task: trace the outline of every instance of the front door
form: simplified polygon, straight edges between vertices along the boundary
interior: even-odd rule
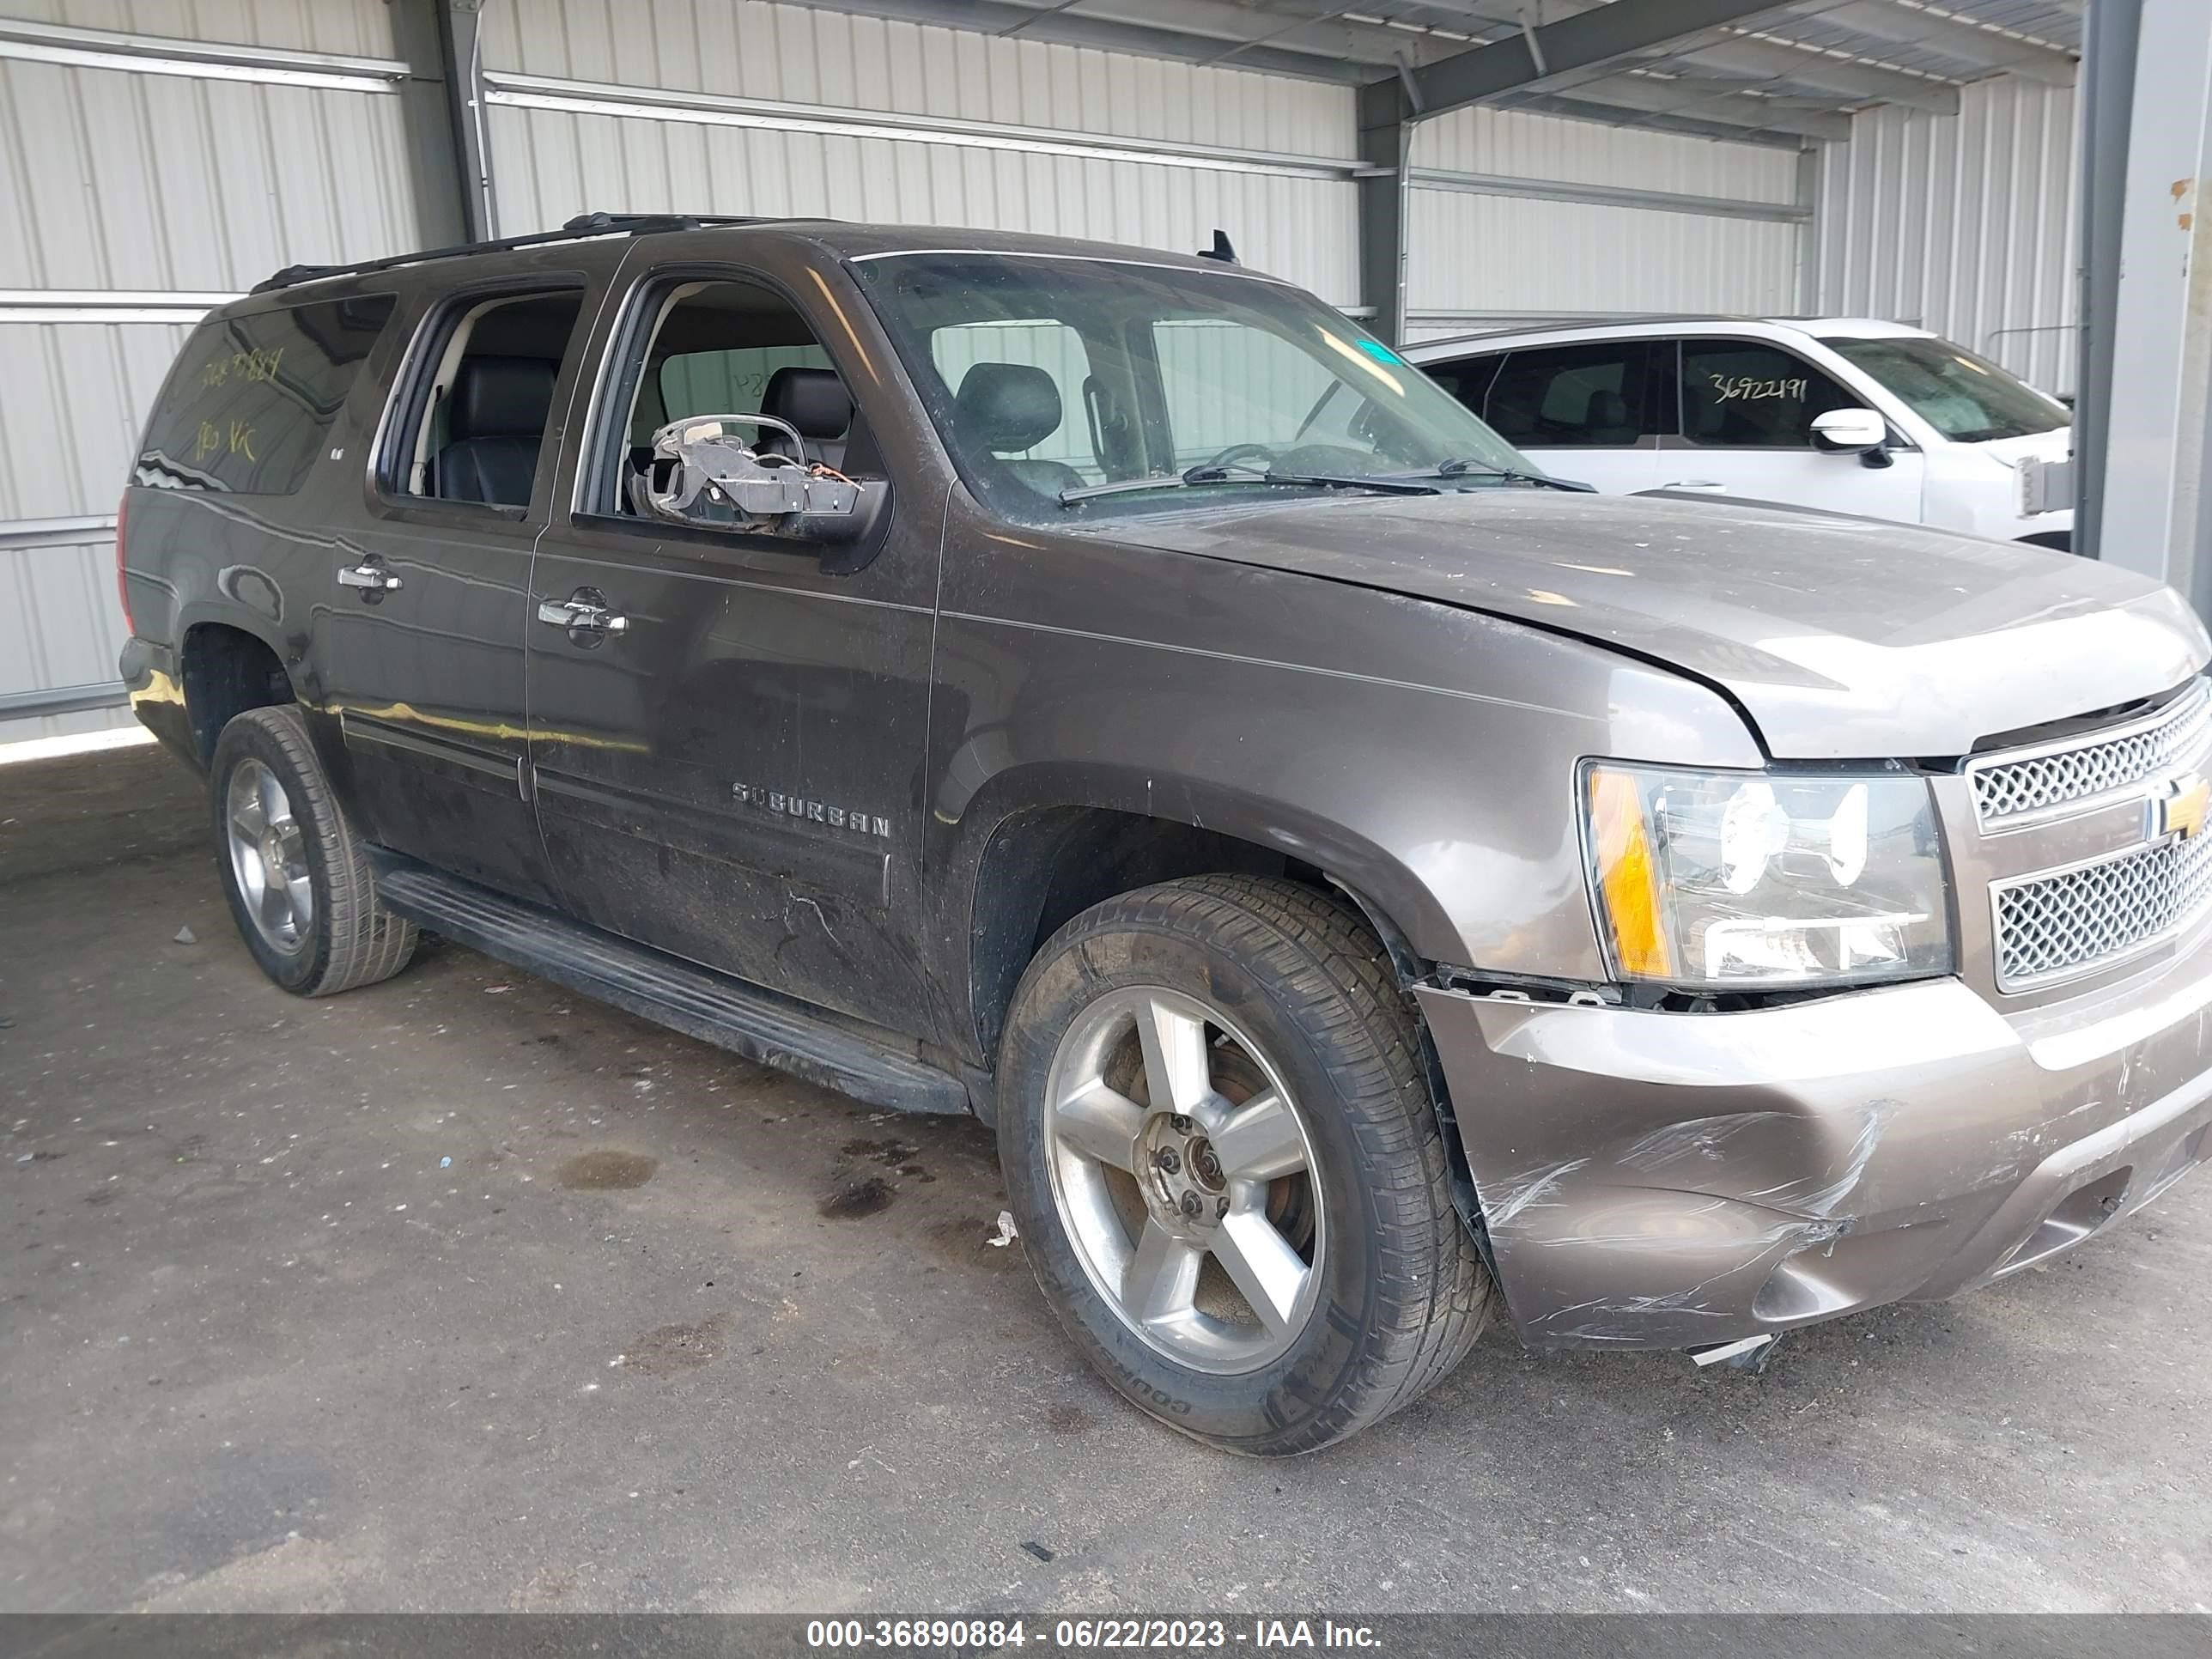
[[[418,317],[369,471],[365,514],[349,512],[330,551],[330,590],[317,614],[316,660],[325,674],[325,705],[336,714],[351,801],[372,841],[445,870],[532,899],[553,896],[527,784],[524,647],[532,548],[544,524],[556,441],[546,436],[565,400],[592,293],[569,274],[556,282],[512,278],[442,299]]]
[[[1924,459],[1918,449],[1892,445],[1882,465],[1869,465],[1861,455],[1820,450],[1813,443],[1811,422],[1823,412],[1865,404],[1821,371],[1778,344],[1749,338],[1689,338],[1680,343],[1680,434],[1662,449],[1662,487],[1881,519],[1917,522],[1921,519]]]
[[[944,501],[894,498],[879,545],[829,549],[769,536],[674,526],[640,515],[628,485],[656,428],[687,415],[767,413],[797,428],[810,463],[880,478],[866,405],[879,395],[793,296],[805,271],[770,274],[724,265],[646,269],[604,325],[605,392],[578,447],[576,489],[538,546],[527,651],[532,757],[539,820],[556,880],[569,909],[611,932],[824,1006],[915,1033],[928,1029],[930,1004],[919,961],[918,870],[935,590]],[[780,434],[762,447],[792,451]]]

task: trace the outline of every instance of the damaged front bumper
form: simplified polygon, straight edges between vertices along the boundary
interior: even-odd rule
[[[1539,1346],[1691,1348],[1767,1334],[1894,1301],[1943,1299],[2049,1257],[2144,1204],[2212,1152],[2212,1076],[2205,1067],[2212,1002],[2212,942],[2205,942],[2131,993],[2090,1006],[2008,1018],[1960,980],[1935,981],[1741,1013],[1672,1013],[1491,997],[1425,985],[1418,989],[1450,1092],[1506,1305],[1524,1340]]]

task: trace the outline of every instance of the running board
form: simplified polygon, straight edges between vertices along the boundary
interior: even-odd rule
[[[672,957],[376,848],[371,854],[380,894],[387,908],[429,930],[598,1000],[875,1106],[903,1112],[968,1115],[972,1108],[960,1080],[894,1044],[898,1039],[781,994]]]

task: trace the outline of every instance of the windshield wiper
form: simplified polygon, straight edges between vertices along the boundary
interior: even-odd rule
[[[1180,474],[1121,480],[1066,489],[1059,492],[1058,499],[1064,507],[1094,498],[1130,492],[1235,483],[1358,489],[1386,495],[1436,495],[1443,493],[1440,488],[1410,477],[1291,473],[1252,468],[1202,465],[1190,467]]]
[[[1591,493],[1593,486],[1513,468],[1482,468],[1467,458],[1454,458],[1444,460],[1425,473],[1395,474],[1391,477],[1417,478],[1429,476],[1462,479],[1482,479],[1510,483],[1516,483],[1576,492]]]

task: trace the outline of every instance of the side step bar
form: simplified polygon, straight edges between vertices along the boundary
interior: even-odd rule
[[[380,896],[393,911],[441,935],[627,1012],[878,1107],[906,1112],[965,1115],[972,1109],[963,1082],[896,1044],[896,1037],[778,993],[678,959],[378,849],[371,853]]]

